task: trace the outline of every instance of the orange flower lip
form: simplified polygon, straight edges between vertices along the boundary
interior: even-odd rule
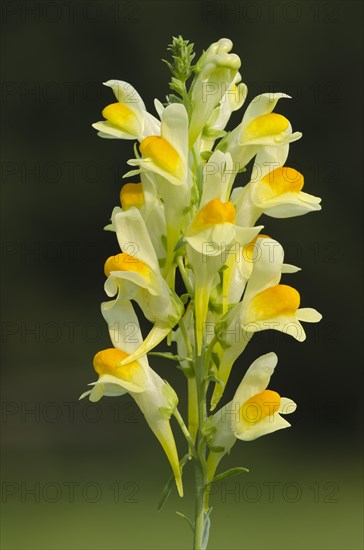
[[[280,404],[280,396],[277,392],[270,390],[265,390],[262,392],[255,395],[248,400],[240,407],[239,414],[241,419],[246,422],[254,424],[267,417],[271,416],[279,410]]]
[[[151,270],[148,265],[138,259],[134,256],[129,255],[126,253],[121,253],[114,256],[109,257],[106,261],[104,267],[104,274],[108,277],[112,271],[125,271],[138,273],[144,277],[150,276]]]
[[[140,127],[139,122],[135,114],[128,106],[123,103],[117,102],[119,103],[114,103],[107,106],[103,109],[102,114],[106,120],[115,126],[128,133],[136,135],[139,133]]]
[[[183,174],[183,168],[181,159],[175,148],[165,139],[159,136],[149,136],[143,140],[140,145],[140,150],[143,156],[151,158],[159,168],[165,170],[178,178],[181,178]]]
[[[296,170],[292,168],[286,167],[279,167],[274,170],[265,176],[260,180],[259,185],[262,184],[267,185],[274,194],[276,196],[289,192],[298,193],[301,191],[304,185],[304,178],[302,174]]]
[[[223,202],[218,199],[213,199],[200,210],[193,221],[190,229],[190,233],[198,232],[208,227],[219,224],[228,223],[235,224],[236,215],[235,208],[232,202]]]
[[[249,123],[245,129],[243,137],[243,141],[248,141],[265,137],[278,135],[287,130],[289,126],[289,121],[282,115],[275,113],[270,113],[258,117],[254,119]]]
[[[252,320],[262,320],[287,315],[291,316],[295,314],[300,305],[300,296],[297,290],[287,285],[276,285],[265,290],[256,295],[252,300],[249,308],[252,313]]]
[[[120,201],[123,209],[126,210],[134,206],[139,209],[145,203],[144,199],[143,186],[141,182],[137,183],[130,183],[124,184],[120,192]]]
[[[126,381],[131,381],[135,378],[135,374],[142,370],[140,365],[136,360],[121,367],[117,365],[130,354],[115,348],[108,348],[97,353],[94,358],[93,365],[96,372],[100,375],[108,374]]]

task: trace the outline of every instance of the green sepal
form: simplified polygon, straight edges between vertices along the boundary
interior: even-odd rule
[[[161,234],[161,241],[163,246],[166,251],[167,249],[167,236],[163,234],[162,236]]]
[[[225,447],[219,446],[212,446],[208,444],[210,443],[207,443],[211,451],[215,452],[216,453],[220,453],[225,451]]]
[[[212,299],[210,299],[209,302],[209,310],[214,313],[216,313],[220,315],[223,311],[223,306],[221,303],[217,302]]]
[[[169,315],[168,318],[169,323],[172,329],[176,324],[177,324],[180,318],[181,317],[176,318],[175,316],[171,315]],[[181,302],[182,306],[184,305]],[[178,299],[180,302],[179,298]]]
[[[201,431],[204,439],[205,439],[210,448],[211,448],[208,442],[213,440],[217,431],[217,430],[216,426],[212,425],[211,417],[209,417],[204,424]]]
[[[185,305],[188,301],[190,299],[190,295],[187,293],[185,293],[180,296],[180,298],[181,302]]]
[[[224,340],[219,338],[219,336],[217,336],[218,338],[219,343],[223,350],[225,350],[231,347],[231,345],[227,342]]]
[[[178,404],[178,397],[174,389],[170,386],[168,382],[164,380],[165,383],[162,389],[162,391],[166,398],[168,405],[167,407],[159,407],[159,411],[163,417],[168,421],[171,417]]]
[[[227,132],[223,130],[206,129],[206,127],[203,132],[202,136],[204,139],[213,140],[225,137],[227,134]]]
[[[183,95],[185,90],[184,83],[180,80],[174,77],[172,77],[170,84],[170,88],[174,91],[182,96]]]
[[[183,247],[186,243],[186,240],[185,242],[184,237],[180,237],[180,238],[176,244],[174,248],[174,251],[177,251]]]
[[[174,103],[183,104],[183,100],[179,97],[174,94],[168,94],[167,97],[167,104],[164,105],[166,106]]]
[[[219,343],[223,349],[224,350],[230,347],[230,344],[225,340],[224,335],[226,328],[226,322],[225,324],[226,317],[226,313],[215,326],[215,334],[217,338]]]
[[[215,365],[217,369],[219,369],[220,363],[220,357],[218,353],[213,351],[212,350],[211,357],[212,361],[214,365]]]
[[[207,161],[209,160],[213,153],[212,151],[205,151],[201,152],[200,156],[202,160]]]

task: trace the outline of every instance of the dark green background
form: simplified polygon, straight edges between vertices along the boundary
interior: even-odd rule
[[[133,155],[130,142],[99,140],[90,125],[99,119],[102,108],[112,101],[112,94],[100,83],[111,78],[129,80],[140,92],[151,111],[154,97],[165,99],[169,74],[161,61],[172,35],[181,34],[195,43],[198,52],[221,37],[230,37],[242,62],[242,75],[249,88],[249,99],[266,91],[285,91],[294,97],[280,102],[278,108],[305,137],[291,147],[289,164],[304,173],[306,191],[323,197],[323,212],[289,220],[264,219],[265,232],[281,241],[286,250],[286,261],[299,264],[303,271],[284,280],[300,290],[303,306],[316,307],[325,317],[319,326],[307,326],[308,339],[302,345],[280,334],[257,334],[233,372],[226,398],[231,396],[249,363],[261,353],[273,350],[279,354],[279,366],[270,386],[298,402],[298,409],[292,419],[293,428],[250,443],[237,443],[226,464],[247,466],[252,472],[221,485],[213,498],[212,549],[362,549],[360,428],[361,346],[362,332],[361,319],[362,83],[361,68],[362,3],[353,1],[145,2],[3,2],[2,97],[3,106],[2,199],[2,332],[3,354],[2,549],[11,550],[190,548],[191,538],[188,528],[175,514],[176,509],[192,515],[191,474],[186,468],[186,498],[181,502],[174,494],[161,514],[155,512],[158,495],[169,473],[167,461],[130,398],[103,400],[97,407],[76,401],[88,382],[93,381],[92,359],[95,352],[110,344],[98,305],[103,299],[103,261],[118,249],[112,235],[101,231],[117,201],[126,161]],[[184,380],[172,366],[156,360],[151,364],[178,389],[184,411]]]

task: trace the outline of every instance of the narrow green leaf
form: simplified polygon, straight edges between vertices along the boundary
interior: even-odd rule
[[[171,360],[179,362],[183,361],[181,360],[184,360],[177,355],[170,352],[149,352],[148,355],[157,356],[165,358]]]
[[[203,380],[216,383],[221,385],[223,386],[225,385],[223,381],[218,378],[214,375],[213,374],[204,377]]]
[[[175,481],[173,474],[169,479],[167,483],[162,491],[158,504],[158,512],[160,512],[162,508],[169,496],[172,491]]]
[[[134,169],[136,170],[132,170],[123,175],[122,178],[131,177],[132,177],[136,175],[140,174],[140,169]]]
[[[175,481],[173,473],[168,480],[161,493],[158,503],[158,512],[160,512],[166,501],[170,495],[174,486],[175,486]],[[181,471],[182,473],[183,468],[186,463],[190,458],[190,454],[186,454],[180,461]]]
[[[180,517],[184,519],[192,530],[193,534],[194,532],[194,526],[190,519],[185,515],[182,513],[178,511],[176,511],[176,514]]]
[[[212,481],[207,484],[208,485],[219,482],[220,481],[226,478],[245,473],[250,471],[246,468],[241,467],[237,467],[228,470],[214,477]]]

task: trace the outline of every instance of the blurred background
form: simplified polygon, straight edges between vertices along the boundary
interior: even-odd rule
[[[182,501],[173,493],[162,512],[157,512],[158,496],[170,474],[166,459],[131,398],[105,399],[96,405],[78,401],[78,396],[95,377],[92,368],[93,354],[110,344],[99,306],[105,298],[103,264],[107,256],[119,252],[113,234],[102,231],[118,198],[127,160],[133,155],[131,142],[99,139],[90,124],[101,119],[101,109],[114,100],[110,90],[101,84],[112,77],[134,84],[152,113],[155,96],[163,101],[168,90],[169,72],[161,61],[172,36],[181,34],[193,42],[198,53],[223,36],[233,39],[235,52],[242,58],[242,76],[249,89],[248,101],[262,92],[288,92],[294,99],[281,101],[276,110],[290,119],[294,130],[303,131],[303,139],[291,146],[289,164],[305,174],[305,191],[323,198],[323,212],[286,220],[263,217],[264,231],[281,242],[286,251],[286,261],[301,266],[303,271],[284,279],[300,291],[303,307],[316,307],[324,316],[320,325],[306,325],[307,339],[302,345],[284,335],[266,332],[255,336],[233,371],[225,399],[230,399],[250,362],[263,353],[276,350],[280,362],[271,387],[297,401],[298,409],[291,419],[294,428],[248,443],[236,443],[225,466],[247,466],[251,473],[220,483],[213,495],[212,549],[363,549],[361,495],[361,441],[362,323],[362,259],[360,241],[362,222],[362,75],[361,71],[362,3],[354,1],[255,1],[158,2],[104,1],[2,1],[2,70],[2,325],[2,549],[14,550],[190,549],[192,533],[175,513],[176,509],[192,517],[192,468],[186,467],[186,496]],[[184,377],[172,365],[155,357],[150,363],[180,393],[181,409],[185,412]],[[230,130],[240,121],[240,111],[231,118]],[[184,443],[175,429],[182,455]]]

